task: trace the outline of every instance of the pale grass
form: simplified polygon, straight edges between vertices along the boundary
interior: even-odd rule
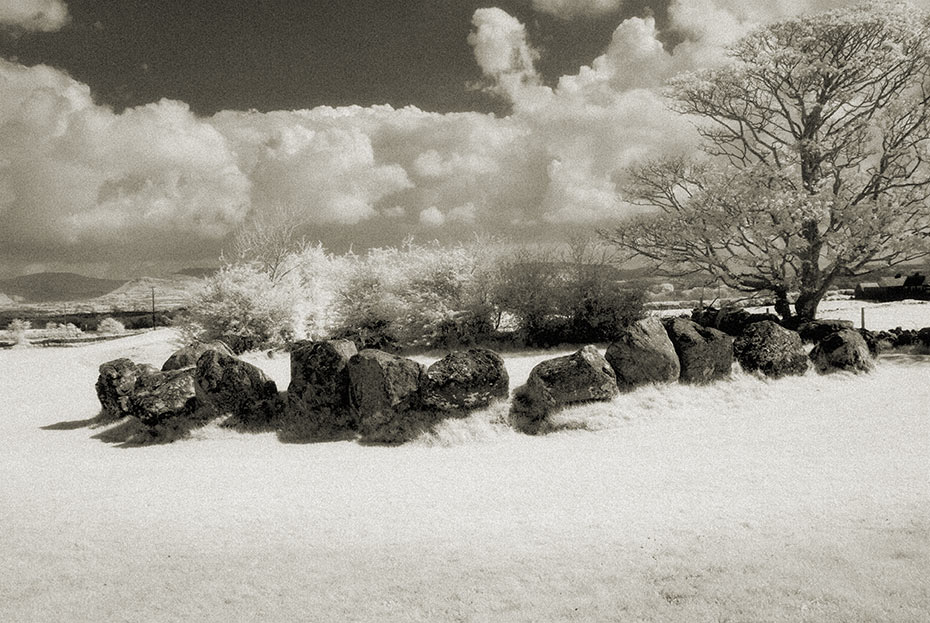
[[[873,375],[808,376],[772,382],[745,375],[707,387],[646,387],[605,405],[577,407],[559,416],[578,426],[545,436],[527,437],[500,426],[503,405],[441,427],[434,436],[400,447],[370,447],[348,441],[303,445],[281,444],[272,433],[243,435],[212,425],[187,440],[164,446],[118,449],[90,437],[98,431],[80,427],[43,430],[40,426],[93,417],[97,408],[93,387],[98,363],[122,355],[159,365],[173,350],[163,330],[76,348],[0,352],[0,542],[0,621],[697,621],[923,622],[930,607],[930,472],[930,362],[920,357],[883,357]],[[505,357],[516,384],[548,352]],[[253,353],[249,360],[269,367],[279,383],[287,381],[283,360]]]

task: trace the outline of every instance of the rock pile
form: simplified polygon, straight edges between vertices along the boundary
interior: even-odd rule
[[[194,343],[175,352],[160,369],[123,358],[101,364],[96,389],[106,421],[131,416],[152,430],[171,422],[204,421],[218,417],[244,427],[282,430],[285,425],[301,433],[295,437],[303,441],[357,437],[376,443],[399,443],[410,439],[445,419],[461,417],[509,397],[509,379],[502,357],[484,347],[455,351],[427,367],[417,361],[373,349],[358,350],[350,340],[300,341],[291,348],[291,380],[285,395],[279,395],[275,384],[259,368],[235,357],[223,343]],[[930,346],[930,329],[914,332],[858,332],[842,321],[818,321],[801,325],[801,333],[789,330],[766,318],[734,314],[723,317],[704,311],[700,319],[740,331],[736,337],[686,318],[644,319],[623,330],[602,356],[594,346],[586,346],[572,354],[543,361],[532,370],[525,385],[514,390],[509,417],[514,428],[533,434],[546,431],[549,418],[565,406],[594,401],[610,401],[621,392],[651,383],[706,383],[729,376],[734,359],[746,370],[774,377],[803,374],[812,362],[818,371],[868,371],[874,367],[873,357],[882,343],[909,341]],[[802,344],[804,336],[817,342],[808,356]]]

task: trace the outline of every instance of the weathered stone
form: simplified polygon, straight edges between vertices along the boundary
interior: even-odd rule
[[[851,321],[832,319],[818,319],[805,322],[799,325],[797,329],[802,341],[809,343],[815,343],[819,342],[829,335],[847,329],[853,329],[855,325]]]
[[[418,412],[420,401],[419,389],[421,378],[425,373],[425,367],[415,361],[373,349],[365,349],[350,358],[347,366],[350,380],[350,400],[358,422],[359,431],[367,440],[389,443],[404,441],[414,434],[422,417]]]
[[[511,407],[511,421],[518,429],[531,434],[540,431],[547,416],[564,406],[577,403],[610,400],[619,394],[615,373],[608,362],[594,347],[589,345],[573,354],[544,361],[533,368],[525,385],[516,390]]]
[[[155,426],[172,417],[192,415],[196,408],[195,370],[190,368],[165,372],[156,372],[140,376],[130,397],[131,411],[146,426]]]
[[[227,356],[233,356],[233,353],[226,344],[220,341],[205,342],[195,341],[180,349],[174,353],[167,359],[160,370],[167,371],[185,368],[195,366],[200,357],[208,350],[215,350]]]
[[[348,340],[331,340],[327,341],[302,341],[295,344],[290,353],[291,378],[287,394],[289,416],[302,420],[304,429],[326,435],[357,429],[356,411],[351,408],[348,362],[358,352],[354,343]]]
[[[810,357],[819,372],[829,372],[837,370],[842,370],[859,372],[872,370],[875,364],[864,339],[858,332],[852,329],[844,329],[827,336],[817,344],[811,352]]]
[[[664,327],[658,318],[650,317],[635,323],[621,332],[616,341],[608,347],[605,357],[615,373],[618,387],[622,390],[628,390],[644,384],[676,381],[680,374],[680,365],[677,353]]]
[[[746,328],[758,322],[769,321],[779,323],[778,317],[772,314],[754,314],[740,308],[725,307],[720,309],[712,307],[692,310],[691,320],[706,328],[713,328],[733,336],[740,336]]]
[[[137,364],[126,358],[121,358],[103,363],[99,367],[99,375],[95,387],[98,398],[101,404],[103,417],[110,419],[123,417],[131,414],[131,407],[130,398],[140,376],[153,374],[159,372],[154,367],[147,364]]]
[[[702,327],[693,321],[682,318],[670,318],[665,323],[665,327],[678,355],[681,368],[680,381],[692,383],[704,383],[729,376],[733,360],[733,338],[715,329]]]
[[[740,337],[736,338],[734,345],[734,356],[745,371],[760,371],[767,376],[778,377],[803,374],[808,368],[810,364],[807,353],[798,334],[770,321],[762,321],[747,326]]]
[[[917,334],[914,330],[904,329],[897,327],[890,332],[894,336],[893,341],[893,348],[904,348],[913,345],[917,342]]]
[[[474,348],[466,351],[455,351],[429,366],[424,377],[421,389],[423,407],[445,411],[456,411],[465,412],[485,407],[497,398],[506,398],[509,393],[509,378],[502,358],[490,349]]]
[[[195,376],[198,392],[217,413],[234,415],[244,422],[255,422],[266,421],[273,417],[277,408],[277,389],[275,383],[266,376],[262,370],[253,365],[215,350],[208,350],[198,359]]]
[[[870,353],[873,358],[878,356],[879,352],[883,349],[887,349],[890,345],[890,341],[883,342],[882,336],[880,334],[885,332],[875,332],[862,328],[856,330],[862,336],[865,341]]]

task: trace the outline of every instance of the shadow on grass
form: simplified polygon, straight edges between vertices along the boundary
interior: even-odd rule
[[[146,425],[134,417],[127,417],[120,421],[114,426],[108,428],[92,436],[93,438],[120,448],[131,448],[166,444],[189,437],[192,431],[203,427],[216,418],[214,413],[196,412],[187,416],[177,416],[171,417],[155,425]]]
[[[201,409],[190,414],[171,417],[153,426],[146,425],[134,416],[117,417],[102,410],[96,417],[82,420],[63,421],[39,427],[43,430],[56,431],[76,430],[81,428],[104,429],[90,437],[122,448],[164,444],[189,437],[193,430],[201,428],[216,418],[216,414],[206,409]]]
[[[42,430],[62,431],[75,430],[81,428],[89,428],[99,423],[99,415],[92,418],[81,420],[64,421],[39,427]]]
[[[82,420],[72,420],[59,422],[39,427],[43,430],[61,431],[74,430],[81,428],[98,428],[102,426],[108,426],[120,421],[127,416],[115,415],[105,410],[101,410],[95,417]]]

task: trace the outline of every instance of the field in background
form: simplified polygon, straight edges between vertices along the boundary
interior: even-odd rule
[[[500,426],[501,406],[452,423],[403,447],[370,447],[351,442],[292,445],[279,443],[274,434],[243,435],[210,425],[192,439],[164,446],[121,449],[99,441],[83,423],[98,411],[93,387],[99,363],[119,356],[159,364],[172,352],[174,332],[161,330],[110,342],[68,348],[0,351],[0,552],[0,621],[334,620],[467,621],[922,621],[930,607],[926,578],[930,571],[930,418],[930,360],[918,357],[883,357],[871,376],[815,375],[770,382],[743,374],[707,387],[647,387],[609,403],[572,409],[561,415],[565,431],[534,439]],[[523,381],[533,365],[555,352],[534,352],[506,356],[514,386]],[[251,353],[246,358],[266,369],[283,386],[288,380],[287,357]]]

